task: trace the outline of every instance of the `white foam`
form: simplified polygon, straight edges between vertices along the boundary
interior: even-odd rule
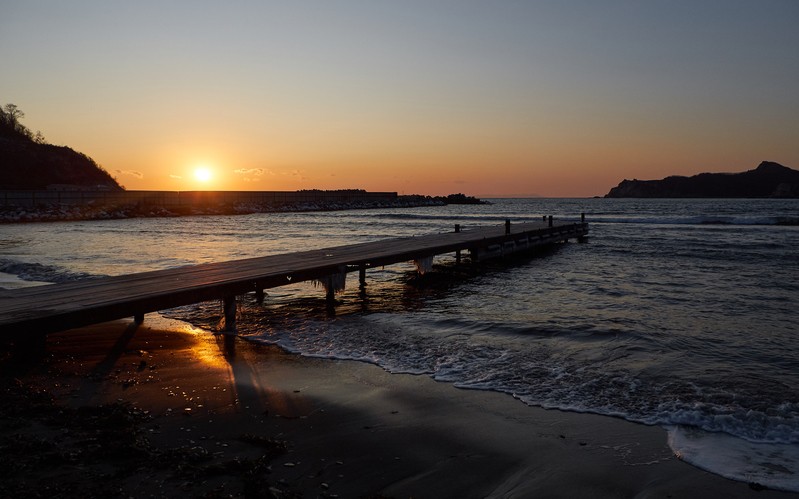
[[[725,433],[710,433],[692,427],[680,426],[667,427],[669,445],[679,458],[701,469],[731,479],[759,485],[772,489],[799,492],[799,446],[792,444],[756,443],[741,439]]]
[[[42,281],[32,281],[24,280],[15,275],[2,272],[0,272],[0,288],[5,289],[16,289],[35,286],[50,284]]]

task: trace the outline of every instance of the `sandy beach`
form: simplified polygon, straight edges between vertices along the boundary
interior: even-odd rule
[[[531,408],[505,394],[458,389],[423,376],[393,375],[366,363],[300,357],[235,337],[216,335],[151,313],[140,327],[121,321],[50,335],[43,358],[24,360],[3,356],[0,494],[6,497],[389,497],[398,498],[569,497],[719,497],[795,497],[712,475],[679,460],[668,448],[664,429],[633,424],[614,418]]]

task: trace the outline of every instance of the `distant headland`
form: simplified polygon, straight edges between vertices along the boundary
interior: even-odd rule
[[[738,173],[703,173],[689,177],[681,176],[672,176],[659,180],[624,180],[617,186],[611,189],[605,198],[799,198],[799,171],[784,166],[774,162],[764,161],[756,169]]]

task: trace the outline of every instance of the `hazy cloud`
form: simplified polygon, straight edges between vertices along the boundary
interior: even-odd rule
[[[286,176],[290,176],[299,178],[301,180],[306,180],[307,178],[305,175],[305,171],[295,169],[295,170],[281,172],[282,175]]]
[[[173,174],[170,174],[169,177],[175,179],[182,179],[182,176]]]
[[[249,169],[239,169],[233,170],[234,173],[242,175],[242,180],[246,182],[257,182],[261,180],[261,176],[267,174],[274,175],[274,172],[261,168],[253,168]]]
[[[252,169],[238,169],[234,170],[234,173],[246,175],[251,176],[258,176],[263,175],[267,171],[261,168],[254,168]]]
[[[140,171],[124,170],[115,170],[115,172],[119,175],[125,175],[132,176],[138,178],[142,178],[144,177],[143,173],[139,172]]]

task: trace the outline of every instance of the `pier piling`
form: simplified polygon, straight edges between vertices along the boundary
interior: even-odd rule
[[[359,268],[359,285],[361,288],[365,288],[366,284],[366,266],[364,265],[360,265]]]
[[[235,295],[228,295],[223,298],[224,327],[224,331],[233,332],[236,330],[236,320],[237,304]]]

